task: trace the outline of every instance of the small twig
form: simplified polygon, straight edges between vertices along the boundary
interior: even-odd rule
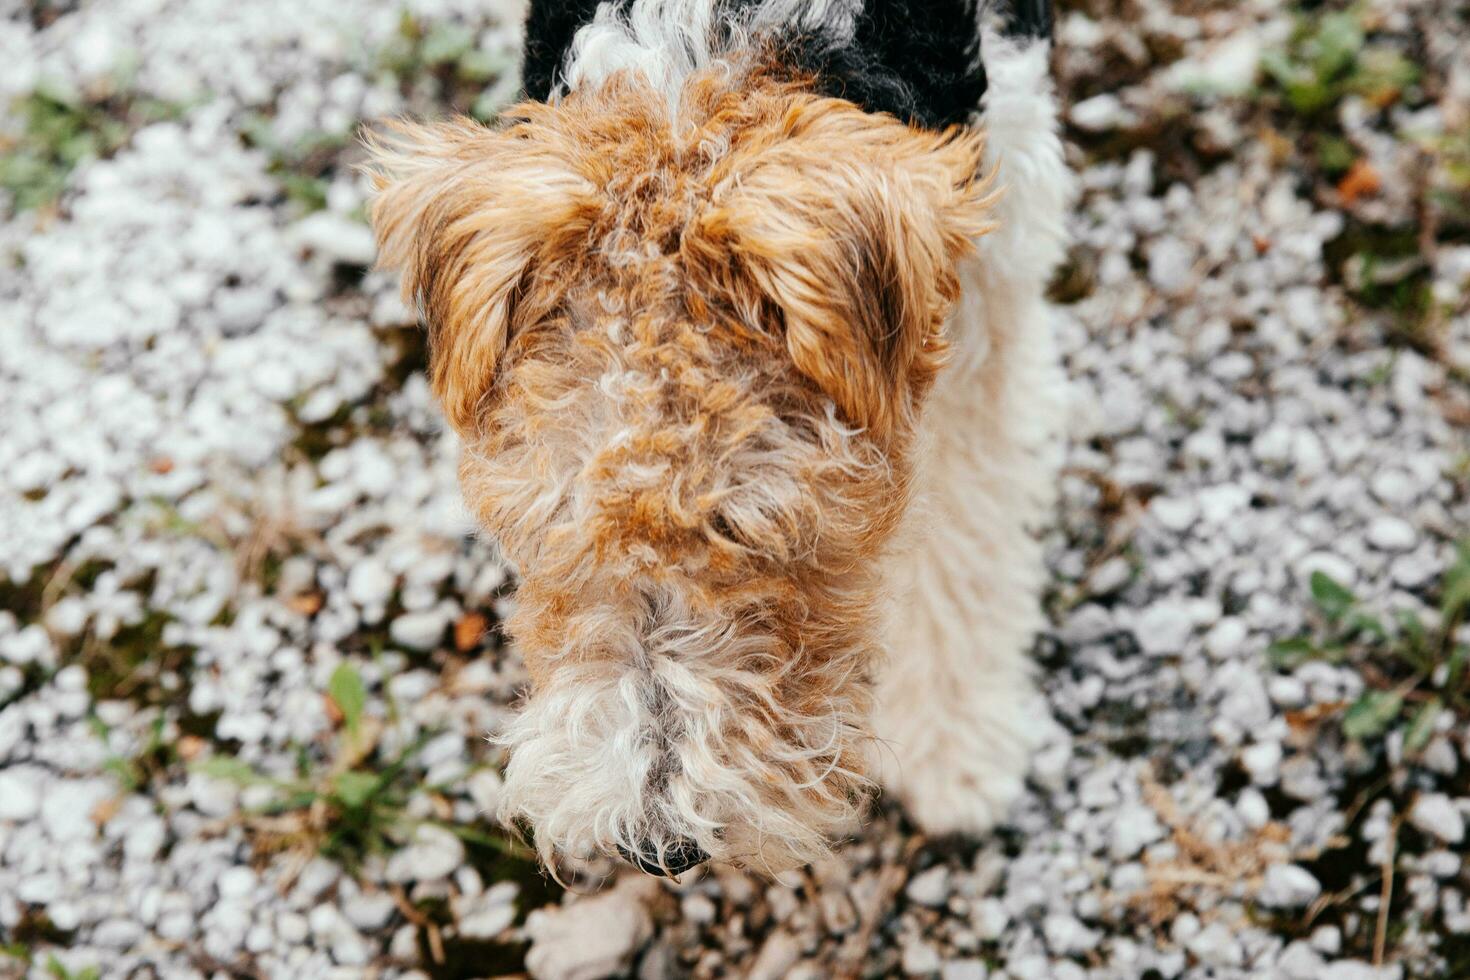
[[[190,947],[186,951],[189,958],[200,971],[213,975],[224,974],[233,978],[245,977],[251,980],[266,980],[266,975],[251,961],[242,961],[230,962],[219,959],[199,949]]]
[[[1378,793],[1389,786],[1391,780],[1389,776],[1384,776],[1361,791],[1354,801],[1345,812],[1342,821],[1342,826],[1347,829],[1352,825],[1359,811],[1369,803],[1378,798]]]
[[[1393,821],[1391,835],[1388,840],[1388,852],[1385,857],[1382,868],[1382,884],[1380,892],[1380,904],[1375,931],[1373,961],[1375,967],[1382,966],[1385,953],[1389,912],[1393,891],[1396,860],[1397,838],[1404,817],[1400,815]]]
[[[891,907],[893,901],[908,879],[908,869],[913,858],[926,843],[922,836],[915,836],[909,840],[898,862],[888,866],[880,872],[879,886],[869,902],[859,909],[860,925],[839,955],[841,964],[835,974],[838,980],[857,980],[867,959],[867,951],[887,909]]]
[[[428,941],[430,955],[433,963],[441,965],[445,962],[445,956],[442,937],[438,925],[411,904],[401,885],[395,885],[389,889],[389,893],[399,910],[409,922],[424,931]]]
[[[1431,180],[1432,162],[1430,153],[1422,146],[1415,150],[1410,169],[1414,193],[1414,208],[1419,230],[1417,244],[1419,253],[1432,262],[1438,251],[1440,215],[1438,208],[1434,206],[1431,190]]]
[[[51,607],[73,582],[79,569],[78,563],[69,558],[59,563],[42,587],[41,600],[41,606],[43,611]]]
[[[1322,912],[1331,907],[1343,904],[1376,883],[1375,879],[1371,878],[1357,885],[1319,896],[1308,908],[1302,924],[1304,928],[1310,926]]]
[[[1196,885],[1219,888],[1226,888],[1240,880],[1238,877],[1201,870],[1192,866],[1162,864],[1149,866],[1149,877],[1152,882],[1162,885]]]
[[[290,891],[304,869],[309,864],[314,852],[304,848],[299,848],[289,854],[285,870],[278,880],[277,886],[279,891],[283,896]]]

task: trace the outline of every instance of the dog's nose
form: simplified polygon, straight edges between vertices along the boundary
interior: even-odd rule
[[[649,843],[641,844],[636,854],[625,848],[619,847],[623,857],[649,875],[675,877],[709,859],[709,855],[691,840],[679,840],[664,848],[661,864],[657,849]]]

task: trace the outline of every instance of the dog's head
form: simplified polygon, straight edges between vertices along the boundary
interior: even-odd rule
[[[633,75],[576,91],[555,105],[521,104],[498,130],[467,121],[399,126],[373,142],[376,228],[384,266],[398,268],[431,333],[431,382],[464,446],[461,477],[470,505],[522,576],[511,628],[534,682],[525,708],[503,737],[511,752],[501,816],[529,824],[542,851],[623,853],[647,868],[675,871],[706,856],[774,872],[812,859],[853,822],[865,797],[869,684],[877,653],[878,562],[907,505],[914,424],[945,352],[944,321],[958,290],[954,264],[987,227],[988,200],[976,134],[924,132],[758,71],[735,81],[724,68],[690,82],[677,113]]]

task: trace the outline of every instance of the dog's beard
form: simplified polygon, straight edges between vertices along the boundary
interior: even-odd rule
[[[619,659],[558,668],[499,739],[511,754],[500,811],[502,821],[530,824],[543,859],[550,865],[557,851],[580,857],[595,853],[644,855],[658,865],[692,845],[713,858],[774,873],[806,863],[826,853],[831,840],[854,828],[868,787],[863,765],[868,686],[864,677],[829,675],[856,671],[858,663],[831,663],[823,676],[793,677],[759,654],[751,637],[666,625],[649,637],[648,650],[630,662]],[[792,686],[821,692],[818,711],[802,712],[789,705]]]

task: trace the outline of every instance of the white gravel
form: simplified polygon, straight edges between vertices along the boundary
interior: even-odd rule
[[[49,91],[125,121],[117,152],[76,166],[56,207],[13,213],[0,189],[0,843],[0,949],[0,976],[50,977],[48,962],[105,976],[435,977],[530,971],[538,978],[924,976],[956,980],[1447,976],[1470,967],[1469,723],[1447,710],[1414,751],[1403,730],[1356,745],[1339,734],[1343,707],[1397,676],[1394,663],[1324,658],[1277,670],[1267,648],[1315,628],[1309,582],[1320,571],[1355,591],[1366,609],[1433,620],[1439,579],[1470,523],[1470,233],[1446,217],[1415,274],[1436,302],[1437,343],[1405,336],[1392,306],[1352,295],[1341,244],[1366,227],[1415,228],[1426,139],[1470,124],[1470,37],[1451,0],[1373,2],[1371,42],[1410,51],[1428,82],[1385,111],[1349,94],[1322,119],[1378,170],[1382,189],[1353,203],[1301,166],[1317,152],[1255,69],[1292,34],[1294,19],[1275,3],[1197,5],[1145,0],[1096,19],[1064,4],[1057,60],[1081,182],[1073,267],[1058,285],[1060,342],[1075,389],[1059,516],[1045,534],[1052,584],[1038,670],[1055,722],[1013,819],[987,842],[921,841],[890,805],[830,860],[778,884],[719,869],[667,885],[588,866],[563,896],[492,822],[501,761],[483,737],[504,720],[525,673],[494,627],[508,610],[510,573],[474,531],[455,484],[455,439],[444,430],[421,370],[422,338],[389,282],[374,273],[351,137],[359,123],[400,112],[444,112],[456,57],[470,97],[504,98],[518,43],[518,0],[293,1],[116,0],[108,4],[12,3],[0,23],[0,105]],[[301,790],[347,797],[384,772],[379,828],[345,838],[330,799],[302,805]],[[0,155],[28,140],[20,112],[0,115]],[[1392,928],[1382,964],[1372,964],[1380,919]],[[1393,864],[1391,907],[1380,910],[1384,866]],[[171,107],[160,122],[143,117],[145,99]],[[1442,667],[1413,690],[1412,712]]]

